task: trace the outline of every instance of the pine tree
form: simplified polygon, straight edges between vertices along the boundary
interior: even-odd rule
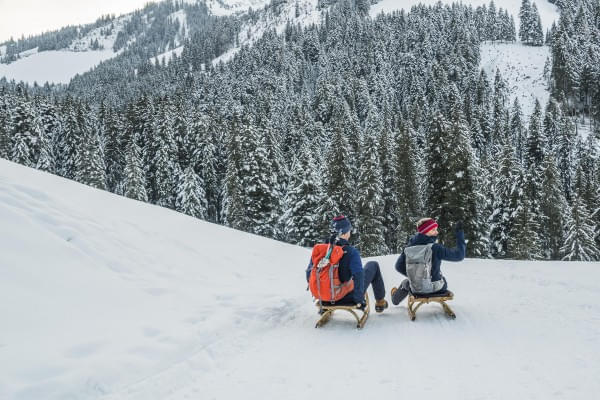
[[[532,44],[536,46],[542,46],[544,43],[544,37],[543,28],[541,22],[541,18],[538,11],[535,1],[532,5],[532,14],[533,24],[531,34]]]
[[[540,227],[538,221],[537,215],[532,212],[530,201],[525,197],[516,208],[514,223],[508,239],[506,256],[509,258],[528,260],[540,259],[542,251],[538,234]]]
[[[39,142],[40,152],[36,166],[37,169],[48,172],[53,173],[55,170],[55,159],[53,151],[53,145],[52,140],[49,133],[42,131],[40,135]]]
[[[77,111],[77,124],[79,136],[79,145],[76,149],[74,164],[74,179],[81,183],[94,187],[98,189],[106,190],[106,171],[104,157],[98,133],[98,127],[96,122],[93,118],[89,105],[82,104]]]
[[[575,193],[572,206],[570,218],[567,222],[568,229],[566,239],[561,251],[564,255],[563,260],[572,261],[595,261],[600,260],[600,252],[594,240],[594,235],[593,226],[590,225],[590,215],[585,204],[581,198]]]
[[[78,157],[76,161],[77,169],[75,179],[79,182],[99,189],[106,190],[106,171],[103,152],[100,146],[100,141],[96,131],[93,127],[89,127],[86,131],[82,143],[82,147],[78,153]]]
[[[539,215],[540,196],[542,192],[541,183],[538,177],[542,175],[542,165],[545,155],[545,149],[546,145],[541,126],[541,106],[536,99],[534,110],[530,118],[530,122],[528,131],[527,144],[525,159],[525,169],[526,173],[525,180],[525,191],[528,198],[534,214]]]
[[[388,253],[388,249],[385,243],[384,230],[384,219],[383,182],[382,182],[380,161],[378,155],[376,141],[372,134],[366,136],[365,142],[363,146],[364,152],[360,167],[358,190],[356,223],[358,235],[359,247],[362,254],[366,256],[380,255]]]
[[[126,156],[126,162],[123,174],[123,190],[122,188],[123,195],[129,198],[145,202],[149,201],[148,200],[145,181],[145,174],[141,164],[141,149],[137,144],[137,140],[133,139],[130,143]]]
[[[522,120],[523,116],[518,98],[515,98],[511,112],[510,123],[511,140],[514,144],[517,159],[522,165],[524,161],[524,152],[526,133],[523,124]]]
[[[550,153],[545,159],[542,166],[541,184],[543,192],[541,192],[540,201],[541,220],[544,228],[540,233],[540,239],[542,240],[545,258],[554,259],[560,259],[560,249],[564,241],[565,215],[568,205],[562,191],[562,186],[559,173],[553,157]]]
[[[245,140],[242,161],[243,178],[242,183],[244,190],[243,204],[248,226],[244,230],[267,237],[274,237],[277,220],[276,207],[277,198],[275,190],[277,184],[271,161],[268,156],[265,138],[265,131],[248,124],[243,133]]]
[[[149,185],[149,190],[150,200],[157,205],[164,207],[173,208],[175,201],[175,188],[177,176],[179,175],[179,166],[176,160],[177,156],[177,147],[174,139],[173,122],[172,116],[173,112],[171,106],[166,99],[159,107],[159,112],[155,120],[154,137],[151,138],[146,153],[152,155],[150,163],[146,166]]]
[[[241,115],[237,109],[234,113],[226,141],[227,153],[227,162],[225,180],[225,194],[223,212],[223,217],[224,223],[233,228],[243,230],[247,228],[247,223],[244,211],[244,190],[242,182],[242,154]]]
[[[524,43],[529,44],[531,41],[530,32],[533,24],[533,20],[531,4],[529,0],[522,0],[519,13],[520,22],[519,31],[519,39]]]
[[[12,101],[8,98],[8,94],[4,92],[7,90],[0,87],[0,158],[9,159],[12,151],[12,146],[11,139],[13,128],[11,114],[11,105]]]
[[[395,213],[398,215],[397,240],[397,247],[389,250],[400,252],[407,239],[414,231],[415,223],[422,215],[422,203],[420,195],[421,189],[420,180],[418,176],[418,161],[420,158],[415,142],[414,135],[408,122],[400,128],[395,139],[394,153],[396,154],[394,172],[395,177],[394,190],[397,194],[398,200],[398,207]]]
[[[39,117],[36,113],[32,105],[27,98],[24,96],[16,98],[16,105],[14,109],[13,126],[13,136],[12,161],[16,162],[29,167],[35,167],[37,162],[38,150],[38,144],[41,128]]]
[[[317,170],[318,166],[309,147],[308,143],[302,143],[299,154],[295,159],[292,165],[292,173],[290,177],[289,190],[287,194],[287,203],[289,207],[285,217],[285,234],[288,241],[294,244],[302,246],[313,246],[319,238],[319,228],[320,218],[318,211],[322,196],[320,189],[319,180]]]
[[[177,189],[177,194],[175,208],[178,211],[196,218],[204,219],[206,214],[207,204],[203,187],[203,183],[200,178],[195,172],[192,166],[188,166],[180,177]]]
[[[509,239],[513,227],[516,209],[513,200],[517,197],[515,192],[519,189],[516,183],[521,175],[520,167],[515,155],[515,151],[510,142],[504,140],[498,160],[498,165],[493,176],[494,181],[493,186],[493,197],[492,212],[490,218],[490,248],[491,256],[497,258],[506,258]]]
[[[217,139],[215,134],[211,127],[211,120],[205,115],[199,113],[194,116],[190,133],[193,143],[193,150],[191,158],[191,165],[193,165],[200,178],[204,184],[207,205],[206,220],[213,222],[218,222],[219,198],[219,192],[216,161],[217,157],[217,148],[216,150]]]
[[[352,220],[354,215],[354,197],[356,192],[347,156],[350,152],[350,148],[344,133],[344,126],[341,120],[336,119],[331,129],[332,140],[327,150],[326,161],[323,184],[325,197],[322,205],[320,214],[323,218],[326,227],[330,221],[335,215],[344,214]]]
[[[562,190],[566,197],[567,201],[571,201],[572,197],[574,154],[576,143],[576,135],[574,126],[569,117],[563,114],[559,122],[559,128],[558,135],[555,146],[555,155],[557,162],[557,166],[561,177],[562,185]]]

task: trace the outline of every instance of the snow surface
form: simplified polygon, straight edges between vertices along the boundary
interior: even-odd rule
[[[263,7],[271,2],[271,0],[223,0],[219,1],[215,0],[206,0],[206,3],[210,11],[214,15],[220,16],[224,16],[231,15],[237,13],[242,13],[247,12],[249,8],[256,10]],[[221,3],[225,4],[224,7]]]
[[[242,27],[238,36],[240,47],[233,47],[220,56],[214,59],[212,63],[216,65],[221,62],[225,63],[229,61],[240,51],[243,46],[250,46],[263,36],[264,32],[268,29],[275,29],[278,34],[283,33],[288,22],[295,25],[299,24],[304,27],[314,24],[320,24],[322,17],[322,11],[317,9],[318,0],[299,0],[296,2],[289,2],[281,4],[279,13],[276,17],[270,13],[261,14],[260,18],[255,24],[246,24]],[[295,17],[296,5],[298,5],[300,15]]]
[[[59,84],[67,84],[75,75],[87,72],[102,61],[112,58],[117,54],[111,50],[92,51],[85,51],[77,52],[66,50],[47,51],[36,53],[30,56],[18,60],[10,64],[0,64],[0,77],[5,77],[9,80],[22,81],[32,84],[36,81],[39,85],[47,82]]]
[[[550,56],[550,48],[546,46],[526,46],[520,43],[484,43],[480,46],[481,60],[481,67],[486,73],[491,84],[493,84],[497,68],[499,69],[502,77],[506,82],[510,96],[510,103],[506,105],[511,109],[515,98],[518,97],[524,117],[530,116],[534,109],[536,97],[539,101],[543,111],[550,96],[546,78],[544,76],[544,68],[546,61]]]
[[[265,398],[302,399],[319,397],[350,398],[378,397],[466,399],[591,399],[600,391],[600,289],[600,263],[496,261],[468,259],[461,263],[444,263],[443,269],[457,297],[451,302],[458,319],[448,321],[438,305],[422,306],[415,322],[409,321],[405,304],[371,315],[364,330],[358,331],[350,315],[338,315],[322,329],[313,328],[318,316],[305,287],[304,274],[309,250],[203,222],[169,210],[120,197],[0,159],[0,366],[0,399],[121,399],[142,400]],[[396,256],[378,257],[388,290],[401,279],[392,267]]]
[[[475,8],[484,5],[489,6],[491,0],[470,0],[466,1],[446,0],[382,0],[371,6],[370,13],[373,17],[383,12],[388,12],[397,11],[403,9],[408,13],[413,6],[420,4],[431,6],[435,5],[439,2],[446,4],[459,3],[471,5]],[[554,21],[558,21],[559,11],[557,7],[546,0],[532,1],[536,3],[541,20],[544,32],[549,29]],[[509,14],[513,15],[517,31],[519,28],[519,12],[522,0],[495,0],[496,11],[500,8],[508,10]]]
[[[112,51],[118,33],[124,28],[125,23],[131,19],[131,15],[127,15],[115,19],[112,23],[114,28],[108,36],[102,35],[100,30],[110,28],[110,22],[105,26],[93,29],[83,37],[74,41],[67,49],[38,52],[36,48],[19,54],[20,59],[10,64],[0,64],[0,78],[5,77],[9,80],[22,81],[32,84],[36,81],[39,85],[46,83],[67,84],[75,75],[87,72],[103,61],[113,58],[121,53]],[[104,49],[94,51],[90,49],[90,42],[98,39],[98,43]]]

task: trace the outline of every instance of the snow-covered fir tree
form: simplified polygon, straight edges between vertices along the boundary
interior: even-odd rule
[[[318,172],[318,165],[307,141],[301,145],[299,154],[295,159],[292,165],[292,173],[290,177],[289,189],[286,198],[286,202],[288,206],[285,218],[285,235],[287,240],[292,243],[302,246],[313,246],[319,239],[320,232],[318,228],[320,224],[320,217],[317,213],[322,200],[320,180]]]
[[[203,183],[194,170],[194,169],[190,164],[180,176],[177,188],[177,193],[175,205],[175,209],[180,212],[196,218],[204,219],[206,215],[207,205]]]
[[[361,253],[365,256],[369,256],[379,254],[386,254],[388,251],[385,240],[384,233],[384,209],[383,186],[381,166],[377,149],[375,133],[370,135],[366,135],[363,147],[364,151],[359,170],[359,180],[357,190],[357,201],[356,220],[358,244]]]
[[[563,260],[572,261],[596,261],[600,259],[600,252],[596,245],[594,238],[594,229],[590,222],[591,218],[586,205],[579,196],[575,193],[571,210],[570,217],[567,221],[567,237],[561,249],[563,255]]]
[[[135,139],[130,142],[128,152],[127,150],[125,168],[123,172],[124,176],[122,192],[124,196],[137,200],[146,202],[148,201],[148,197],[146,189],[145,174],[141,164],[141,150]]]

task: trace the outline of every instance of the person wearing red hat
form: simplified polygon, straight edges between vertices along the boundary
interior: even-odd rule
[[[464,259],[466,251],[466,245],[464,237],[463,226],[462,222],[457,222],[455,226],[456,236],[456,247],[451,249],[447,248],[441,244],[437,243],[438,229],[438,224],[436,220],[432,218],[423,218],[416,223],[417,233],[409,241],[404,250],[396,262],[395,267],[397,271],[408,278],[406,260],[406,248],[420,246],[424,248],[430,245],[431,251],[431,281],[426,288],[422,287],[415,293],[415,283],[411,284],[410,280],[406,279],[397,287],[392,288],[391,295],[391,300],[394,305],[398,305],[411,291],[415,294],[428,294],[443,293],[447,291],[447,282],[441,271],[441,260],[458,262]]]

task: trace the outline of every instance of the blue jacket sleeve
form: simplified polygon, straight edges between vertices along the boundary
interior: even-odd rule
[[[362,303],[364,300],[364,294],[365,290],[364,285],[364,273],[361,259],[359,251],[355,249],[352,249],[349,254],[350,258],[349,264],[353,279],[354,283],[354,289],[353,294],[355,303]]]
[[[456,247],[452,249],[449,249],[443,246],[438,246],[440,247],[438,255],[440,260],[453,261],[461,261],[464,259],[466,251],[466,245],[464,237],[464,233],[461,229],[461,231],[456,232]]]
[[[432,280],[436,281],[441,279],[441,260],[450,261],[461,261],[464,259],[466,251],[466,244],[464,238],[464,232],[459,230],[456,234],[456,248],[449,249],[440,244],[434,244],[433,251],[435,251],[435,258],[438,260],[432,264]]]
[[[309,281],[312,268],[313,264],[312,263],[312,257],[311,260],[309,262],[308,266],[306,270],[306,278],[307,282]]]
[[[395,269],[400,273],[405,276],[407,276],[406,269],[406,257],[404,252],[402,252],[402,253],[395,263]]]

